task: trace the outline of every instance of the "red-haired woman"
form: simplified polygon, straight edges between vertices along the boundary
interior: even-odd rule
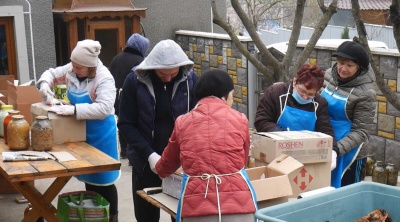
[[[317,93],[322,86],[324,81],[324,72],[316,65],[311,66],[306,63],[300,67],[292,81],[284,83],[277,83],[270,86],[265,90],[264,94],[259,103],[257,110],[254,124],[257,131],[260,132],[283,131],[289,130],[292,131],[306,130],[320,132],[327,134],[335,138],[333,129],[330,122],[326,100],[318,93]],[[332,170],[335,166],[337,150],[336,141],[334,138],[333,148],[336,152],[332,152]]]

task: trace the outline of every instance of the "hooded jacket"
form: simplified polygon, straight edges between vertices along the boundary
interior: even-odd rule
[[[128,145],[127,150],[127,156],[134,170],[137,174],[142,175],[144,167],[148,164],[148,157],[154,152],[161,155],[173,130],[174,122],[179,116],[188,112],[196,105],[197,100],[194,99],[193,92],[193,88],[198,78],[192,71],[193,63],[182,50],[178,44],[171,40],[163,40],[155,46],[149,54],[127,77],[124,83],[121,95],[119,119],[118,120],[118,129],[127,141]],[[154,69],[170,69],[180,67],[179,74],[169,83],[163,83],[155,74]]]
[[[348,118],[352,124],[350,133],[337,142],[340,154],[342,155],[348,152],[352,149],[367,142],[369,138],[369,130],[374,128],[373,123],[376,105],[376,93],[373,86],[373,82],[375,81],[375,76],[371,67],[366,71],[362,72],[358,77],[342,85],[338,84],[337,75],[333,74],[332,69],[336,69],[337,65],[336,63],[334,66],[326,71],[324,76],[325,80],[321,91],[323,91],[326,87],[332,91],[348,98],[346,104],[346,113]],[[367,156],[366,151],[361,147],[357,158],[362,158]]]
[[[221,214],[241,214],[254,213],[256,209],[253,202],[249,188],[244,179],[241,175],[236,173],[245,167],[249,151],[250,140],[249,135],[247,118],[242,114],[226,105],[221,99],[214,97],[207,97],[200,100],[197,106],[190,113],[180,116],[176,121],[175,126],[168,145],[161,158],[156,165],[156,170],[161,177],[165,177],[176,171],[181,165],[184,172],[190,176],[184,194],[182,206],[182,218],[189,217],[210,215],[214,215],[218,214],[218,207],[217,195],[219,195],[219,200],[221,208]],[[219,175],[221,182],[218,186],[218,194],[216,188],[216,181],[213,177],[209,180],[199,178],[204,174],[212,174]]]

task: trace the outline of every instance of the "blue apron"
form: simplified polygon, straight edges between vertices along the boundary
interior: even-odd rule
[[[182,220],[181,216],[182,210],[182,204],[184,197],[184,195],[188,181],[190,177],[194,177],[201,178],[204,180],[208,180],[207,183],[207,187],[206,189],[208,189],[208,183],[210,179],[215,179],[216,181],[216,188],[217,194],[216,192],[218,202],[219,220],[220,222],[221,220],[220,203],[219,201],[218,186],[220,179],[219,177],[232,175],[235,174],[240,174],[242,177],[246,182],[250,190],[252,197],[252,198],[256,211],[258,210],[258,206],[256,198],[256,194],[250,182],[250,180],[248,176],[246,171],[243,169],[239,170],[241,171],[235,173],[218,175],[208,174],[204,174],[201,176],[190,176],[184,173],[183,176],[182,183],[182,187],[179,200],[178,203],[178,207],[175,220],[177,221],[175,222],[181,222]],[[207,190],[206,190],[205,195],[207,195]],[[255,221],[260,221],[257,219],[255,219]]]
[[[117,136],[116,123],[114,115],[110,115],[105,118],[101,120],[86,120],[86,142],[92,146],[103,152],[107,154],[118,161]],[[90,174],[80,175],[76,176],[77,179],[83,182],[94,185],[100,185],[104,186],[113,184],[120,176],[120,170],[114,170],[105,172]],[[88,91],[79,93],[68,91],[68,99],[72,105],[84,103],[92,104]]]
[[[281,114],[279,118],[278,119],[277,123],[281,128],[285,130],[296,131],[307,130],[311,131],[315,131],[315,126],[317,118],[316,115],[316,110],[318,106],[318,104],[314,102],[313,103],[315,107],[315,111],[313,112],[302,110],[288,106],[287,105],[287,101],[290,94],[289,91],[290,89],[290,85],[286,94],[280,96],[280,101]],[[286,96],[285,102],[282,107],[282,101],[281,97]]]
[[[328,101],[328,108],[330,120],[332,127],[333,127],[336,140],[339,141],[348,134],[351,130],[352,122],[347,118],[346,109],[347,97],[335,93],[327,88],[320,94]],[[345,154],[338,157],[336,168],[331,172],[331,186],[337,188],[341,187],[341,180],[345,172],[350,166],[354,161],[357,156],[361,146],[358,146],[353,149]]]

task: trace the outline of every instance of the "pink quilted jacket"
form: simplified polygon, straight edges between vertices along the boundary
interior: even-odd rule
[[[244,115],[226,105],[222,100],[212,97],[208,97],[198,101],[198,106],[189,113],[181,116],[176,120],[174,130],[170,138],[169,143],[164,151],[160,160],[156,165],[156,169],[161,177],[165,177],[173,173],[182,165],[183,171],[191,177],[188,182],[184,195],[182,209],[182,218],[197,216],[214,215],[218,214],[216,187],[216,182],[215,178],[210,178],[206,197],[205,197],[207,181],[195,176],[200,176],[205,173],[218,175],[235,173],[233,175],[219,176],[221,182],[218,187],[221,210],[221,214],[239,214],[254,213],[255,209],[248,186],[240,174],[236,173],[245,167],[246,162],[249,150],[249,144],[248,121]]]

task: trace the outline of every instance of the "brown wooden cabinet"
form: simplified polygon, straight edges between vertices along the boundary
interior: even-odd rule
[[[140,17],[145,17],[146,8],[137,8],[132,5],[130,1],[122,0],[104,0],[100,1],[96,0],[55,0],[53,4],[53,9],[55,33],[57,58],[57,65],[63,65],[69,62],[70,54],[78,41],[85,39],[93,39],[99,41],[102,47],[100,58],[105,65],[108,66],[112,58],[123,49],[128,38],[134,33],[141,33]]]

